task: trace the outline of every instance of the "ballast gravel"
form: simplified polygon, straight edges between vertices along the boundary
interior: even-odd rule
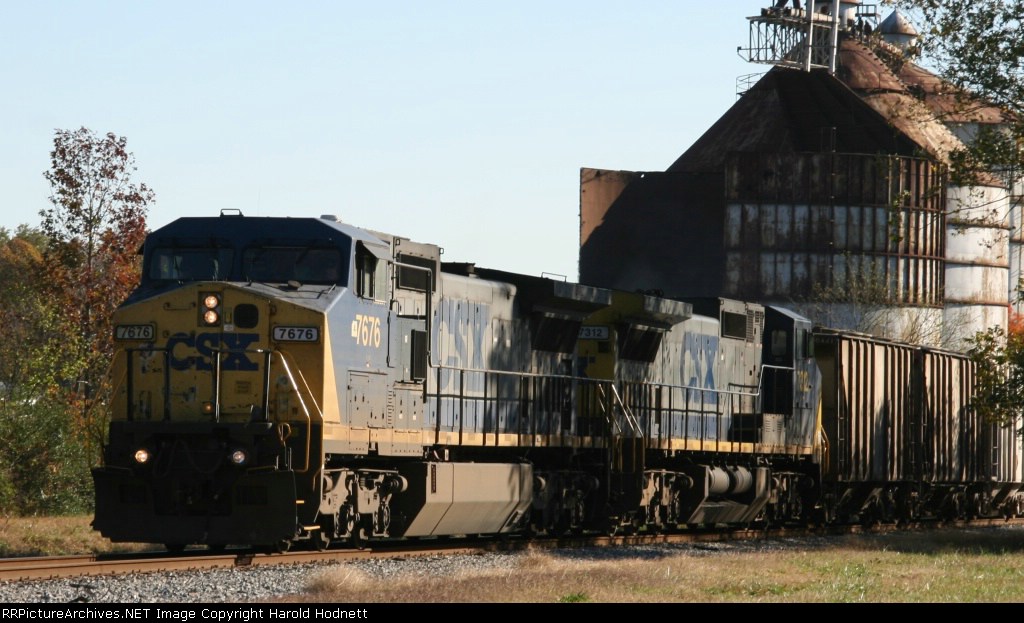
[[[354,567],[371,577],[386,578],[401,574],[433,577],[498,569],[514,570],[523,554],[514,552],[470,555],[454,555],[270,566],[240,567],[230,569],[154,572],[44,580],[0,581],[0,601],[9,604],[44,603],[248,603],[266,602],[306,593],[310,583],[321,574],[344,565]],[[806,540],[781,540],[742,542],[716,542],[689,544],[665,544],[611,548],[586,548],[559,550],[559,556],[568,559],[588,560],[663,556],[667,553],[687,553],[698,556],[727,551],[769,550],[796,546],[805,547],[814,546]]]

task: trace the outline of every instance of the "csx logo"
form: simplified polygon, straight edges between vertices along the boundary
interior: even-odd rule
[[[193,367],[198,370],[212,370],[214,360],[219,350],[221,357],[221,370],[250,371],[258,370],[258,365],[250,359],[244,351],[260,338],[258,334],[246,334],[232,333],[228,334],[212,333],[204,333],[193,336],[185,334],[175,334],[168,339],[167,345],[171,369],[185,370]],[[187,353],[197,352],[197,356],[182,355],[180,351]]]

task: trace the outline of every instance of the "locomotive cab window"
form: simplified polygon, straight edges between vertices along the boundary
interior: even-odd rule
[[[771,354],[774,359],[789,359],[789,331],[778,329],[771,332]]]
[[[574,350],[582,321],[577,319],[564,317],[555,314],[540,312],[534,312],[530,317],[529,325],[530,329],[532,348],[536,350],[555,352],[569,353]]]
[[[334,247],[317,247],[301,246],[299,247],[255,247],[246,250],[243,255],[243,268],[245,279],[253,281],[275,283],[283,283],[294,280],[301,283],[322,284],[337,284],[343,272],[341,253]]]
[[[341,256],[337,249],[326,248],[324,249],[310,249],[305,253],[301,254],[297,259],[294,271],[295,279],[303,283],[328,284],[337,284],[341,275]]]
[[[397,257],[397,263],[420,267],[428,270],[419,270],[405,266],[396,267],[396,287],[409,290],[424,292],[436,290],[436,275],[437,269],[436,262],[431,259],[399,253]]]
[[[386,300],[387,270],[387,257],[384,251],[360,243],[357,248],[356,255],[356,289],[359,297],[378,301]]]
[[[147,274],[151,280],[187,281],[207,281],[228,279],[230,271],[233,253],[232,248],[214,247],[161,247],[154,250],[150,259]]]

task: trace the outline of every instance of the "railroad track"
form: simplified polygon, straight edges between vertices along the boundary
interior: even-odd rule
[[[731,530],[698,530],[675,533],[633,535],[629,536],[579,536],[526,539],[484,539],[456,538],[425,541],[379,543],[368,547],[285,552],[272,554],[239,549],[213,553],[208,550],[187,551],[182,554],[171,554],[160,551],[95,555],[24,557],[0,559],[0,581],[19,581],[163,571],[206,570],[238,567],[348,561],[381,557],[392,558],[467,554],[534,549],[629,546],[669,543],[716,542],[754,539],[795,538],[826,535],[833,536],[869,532],[873,533],[959,527],[1024,526],[1024,518],[990,519],[907,526],[844,526],[824,528],[739,529]]]
[[[181,554],[171,554],[159,551],[117,554],[5,558],[0,560],[0,581],[45,579],[147,572],[186,570],[199,570],[266,565],[297,564],[316,562],[336,562],[386,556],[390,557],[440,555],[481,551],[480,545],[476,543],[461,545],[452,544],[436,545],[383,545],[379,547],[358,549],[330,549],[322,551],[294,551],[273,554],[243,550],[212,553],[207,550],[187,551]]]

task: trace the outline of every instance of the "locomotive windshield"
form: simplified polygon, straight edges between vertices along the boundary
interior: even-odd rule
[[[235,253],[232,247],[197,247],[167,246],[154,249],[146,273],[148,279],[156,281],[213,281],[220,280],[283,283],[294,280],[302,283],[331,285],[343,284],[346,264],[340,251],[333,247],[283,246],[249,248],[242,253],[241,272],[236,274],[233,264]]]
[[[326,284],[337,284],[343,272],[341,252],[334,248],[288,247],[263,247],[246,249],[243,254],[242,269],[245,280],[265,282],[286,282],[294,280],[303,283]]]
[[[161,247],[154,250],[149,266],[148,275],[151,280],[197,281],[221,280],[229,278],[233,256],[233,249],[222,247],[218,248],[204,247]]]

